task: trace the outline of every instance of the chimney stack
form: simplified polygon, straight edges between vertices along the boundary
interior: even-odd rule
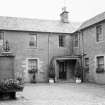
[[[66,9],[66,7],[63,7],[62,9],[62,13],[60,14],[61,20],[61,22],[66,23],[68,23],[69,22],[68,17],[68,13],[69,13]]]

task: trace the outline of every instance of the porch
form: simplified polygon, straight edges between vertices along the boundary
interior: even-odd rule
[[[55,81],[58,82],[75,82],[75,69],[76,63],[79,59],[80,61],[79,57],[75,56],[64,56],[62,57],[57,57],[54,59],[55,67]]]

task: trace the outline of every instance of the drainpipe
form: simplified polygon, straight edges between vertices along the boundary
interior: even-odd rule
[[[48,67],[49,65],[49,35],[51,34],[48,34]]]
[[[84,42],[83,31],[81,31],[82,37],[82,52],[81,56],[82,58],[81,57],[82,63],[81,61],[82,65],[82,82],[84,82],[84,55],[85,57],[84,48]]]

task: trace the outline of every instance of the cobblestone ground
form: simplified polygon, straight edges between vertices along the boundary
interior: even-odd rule
[[[27,84],[25,87],[23,92],[19,92],[16,94],[17,98],[18,99],[14,100],[0,101],[0,105],[105,105],[105,85],[88,84],[83,84],[67,83],[58,83],[54,84]]]

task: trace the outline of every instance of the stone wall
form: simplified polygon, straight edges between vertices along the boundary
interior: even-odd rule
[[[84,57],[89,57],[89,73],[86,74],[88,79],[88,81],[94,82],[102,84],[105,84],[105,73],[96,73],[96,57],[99,56],[105,56],[105,22],[101,22],[101,23],[98,23],[92,26],[81,31],[79,38],[80,36],[79,42],[79,46],[78,48],[74,48],[74,53],[77,54],[81,54],[84,48],[84,53],[87,55]],[[100,42],[96,42],[96,26],[99,24],[103,25],[102,26],[103,39],[104,40]],[[82,35],[83,33],[83,37],[82,39]]]
[[[39,82],[47,82],[48,80],[48,66],[51,59],[54,55],[55,56],[70,55],[71,51],[70,49],[71,37],[69,34],[64,34],[66,35],[65,42],[65,48],[59,48],[59,39],[58,35],[60,35],[61,34],[53,33],[41,33],[37,32],[37,48],[30,48],[29,44],[30,38],[30,32],[13,31],[4,31],[4,40],[8,40],[10,46],[11,52],[13,52],[15,56],[15,69],[16,75],[23,75],[26,82],[30,82],[30,81],[32,77],[33,76],[28,73],[27,59],[32,58],[38,59],[38,70],[36,74],[36,81]]]

